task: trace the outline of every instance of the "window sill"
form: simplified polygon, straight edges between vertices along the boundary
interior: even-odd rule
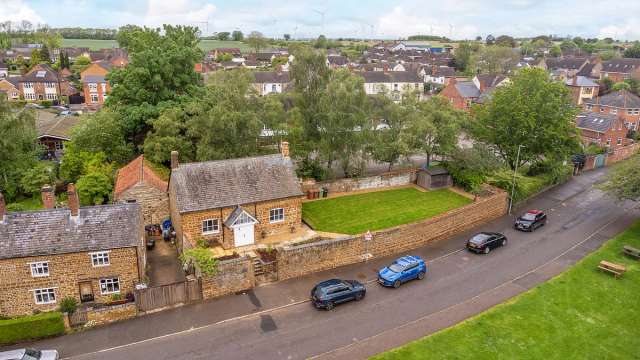
[[[269,221],[270,225],[271,224],[283,223],[285,221],[283,218],[282,220],[279,220]]]
[[[219,229],[218,231],[202,232],[201,235],[215,235],[220,233]]]

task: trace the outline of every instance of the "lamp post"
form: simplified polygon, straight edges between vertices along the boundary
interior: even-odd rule
[[[509,205],[508,214],[511,214],[515,189],[515,183],[517,174],[517,170],[519,162],[520,152],[522,147],[526,147],[523,145],[519,145],[518,148],[517,155],[514,172],[513,176],[511,193]]]

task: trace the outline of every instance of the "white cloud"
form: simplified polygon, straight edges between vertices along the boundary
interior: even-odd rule
[[[609,25],[600,28],[598,35],[599,38],[603,38],[610,37],[615,39],[630,40],[636,39],[640,39],[640,22],[635,19],[631,19],[621,24]]]
[[[142,20],[144,25],[153,26],[160,26],[163,24],[175,24],[196,25],[197,22],[206,22],[216,12],[216,5],[190,0],[148,0],[147,12]]]
[[[44,23],[43,19],[29,6],[21,0],[0,0],[0,9],[3,9],[0,12],[0,22],[8,21],[17,22],[15,23],[25,20],[29,21],[33,24]]]
[[[472,38],[478,33],[478,29],[472,25],[449,22],[445,19],[425,16],[424,13],[409,13],[402,7],[398,6],[393,8],[390,12],[380,17],[377,26],[377,34],[387,37],[405,37],[417,34],[429,34],[450,36],[454,38]]]

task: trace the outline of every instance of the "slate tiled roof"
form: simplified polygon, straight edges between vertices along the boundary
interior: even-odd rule
[[[601,105],[619,108],[640,108],[640,97],[626,90],[619,90],[621,91],[612,92],[603,96],[585,101],[585,104],[596,105]]]
[[[583,57],[570,57],[566,58],[549,58],[545,60],[548,70],[562,69],[573,70],[577,70],[581,69],[583,65],[585,65],[588,59]]]
[[[266,71],[261,71],[257,72],[254,72],[255,79],[254,83],[289,83],[291,80],[288,72]]]
[[[38,110],[37,113],[36,127],[38,134],[38,138],[47,137],[53,137],[65,140],[70,140],[71,134],[71,129],[79,123],[81,118],[77,116],[69,115],[56,115],[43,110]]]
[[[479,89],[477,88],[473,82],[469,81],[463,81],[459,82],[455,83],[456,90],[457,88],[459,94],[464,98],[476,98],[480,97],[481,93]]]
[[[625,73],[631,73],[639,69],[640,69],[640,59],[632,58],[622,58],[618,59],[613,59],[609,61],[602,62],[602,71],[606,72]]]
[[[107,82],[104,76],[100,75],[87,75],[83,77],[82,82],[85,83],[105,83]]]
[[[506,76],[502,75],[482,74],[480,74],[475,76],[483,89],[486,88],[494,87],[496,86],[506,79]]]
[[[389,72],[375,71],[365,71],[356,74],[361,76],[365,79],[365,83],[420,83],[424,81],[416,72],[410,71],[393,71]]]
[[[278,154],[263,156],[195,163],[180,164],[178,168],[172,170],[170,182],[176,191],[176,202],[177,208],[180,213],[225,207],[298,196],[302,194],[291,160]]]
[[[70,209],[57,209],[23,212],[8,213],[4,222],[0,221],[0,259],[19,258],[23,257],[105,250],[138,246],[140,242],[141,213],[139,204],[132,203],[86,207],[81,207],[76,218],[71,217]]]
[[[614,115],[605,113],[596,113],[587,112],[580,114],[577,118],[576,127],[580,129],[584,129],[594,131],[600,133],[604,133],[612,127],[615,123],[618,118]]]
[[[328,56],[328,61],[331,65],[342,66],[346,65],[349,62],[347,57],[338,55],[333,55],[335,56]]]
[[[31,70],[21,77],[20,82],[57,82],[60,80],[57,73],[50,66],[43,64],[39,64],[34,66]]]
[[[586,87],[599,87],[599,84],[595,83],[595,82],[584,76],[575,76],[574,78],[566,79],[565,80],[565,85],[569,86]]]

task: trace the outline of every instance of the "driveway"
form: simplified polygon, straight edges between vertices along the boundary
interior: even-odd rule
[[[358,359],[395,347],[463,320],[516,295],[556,275],[624,229],[637,219],[638,213],[609,199],[600,191],[592,188],[592,184],[600,180],[607,169],[601,169],[575,178],[568,183],[539,196],[520,208],[542,208],[549,213],[548,225],[533,233],[517,233],[512,229],[513,217],[506,216],[468,233],[413,251],[427,260],[430,271],[425,281],[407,283],[399,289],[383,288],[374,283],[377,269],[395,257],[387,257],[256,288],[251,292],[223,297],[212,301],[154,314],[100,328],[29,344],[41,348],[57,348],[62,356],[77,359],[285,359],[327,358]],[[368,282],[367,297],[360,302],[342,305],[330,312],[315,310],[306,300],[310,288],[320,280],[333,277],[353,278]],[[509,237],[509,245],[486,255],[470,254],[462,249],[466,240],[474,231],[501,231]]]
[[[170,284],[185,281],[185,275],[179,260],[176,247],[168,241],[164,241],[161,236],[156,236],[156,244],[153,250],[147,250],[147,263],[148,267],[147,274],[149,278],[149,286],[153,287],[157,286]]]

